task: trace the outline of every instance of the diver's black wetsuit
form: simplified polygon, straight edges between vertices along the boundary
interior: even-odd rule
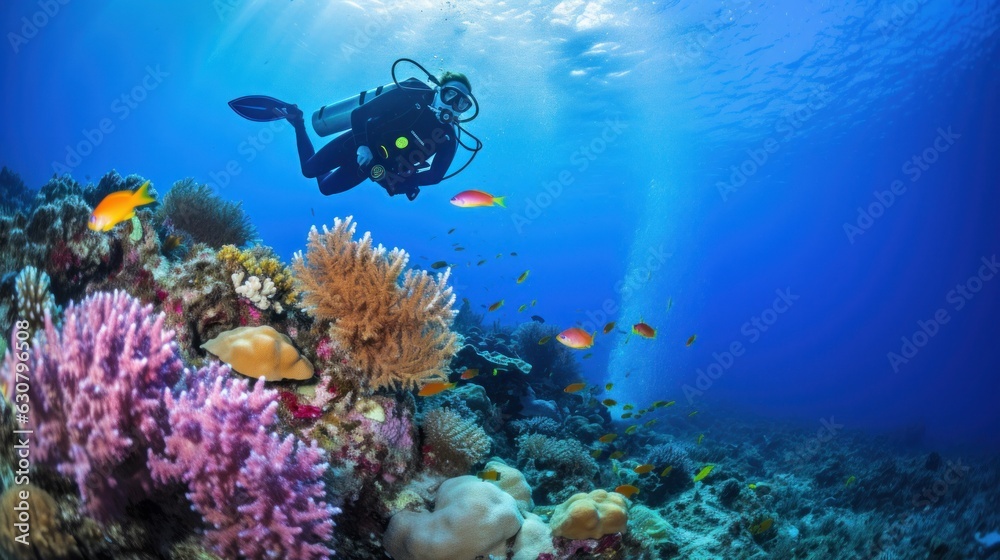
[[[352,129],[342,133],[315,153],[303,122],[294,123],[302,173],[306,178],[316,178],[321,192],[326,195],[343,192],[352,188],[369,178],[377,182],[392,195],[405,194],[412,200],[419,191],[420,186],[436,184],[442,180],[455,156],[457,141],[454,125],[441,123],[429,106],[434,101],[434,90],[414,77],[401,83],[402,87],[385,92],[354,110],[351,115]],[[358,168],[356,152],[359,146],[367,146],[375,157],[365,168]],[[433,155],[433,161],[427,170],[427,161]]]

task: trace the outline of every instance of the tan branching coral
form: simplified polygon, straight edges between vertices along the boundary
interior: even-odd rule
[[[472,421],[464,419],[450,409],[433,409],[425,415],[423,426],[425,442],[429,449],[428,462],[438,471],[451,477],[467,473],[471,466],[483,460],[491,448],[492,442],[484,430]]]
[[[367,379],[361,381],[370,389],[389,387],[409,389],[433,380],[446,380],[446,367],[456,348],[456,336],[450,329],[454,316],[452,308],[455,298],[447,284],[448,272],[434,277],[423,271],[408,270],[400,279],[410,256],[401,249],[386,250],[382,245],[373,248],[369,232],[355,242],[356,225],[349,216],[346,220],[336,219],[332,230],[324,226],[322,234],[314,226],[309,233],[308,252],[296,254],[293,264],[297,288],[302,292],[304,308],[318,319],[332,321],[330,336],[349,352],[352,366],[362,371]]]
[[[21,560],[76,558],[79,553],[73,539],[61,525],[58,503],[47,492],[33,485],[10,487],[0,498],[0,553],[0,557]],[[19,518],[18,511],[28,512],[30,521],[25,522]],[[30,534],[26,535],[14,524],[20,522]]]

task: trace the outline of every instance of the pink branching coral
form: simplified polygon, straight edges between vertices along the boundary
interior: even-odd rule
[[[30,373],[29,394],[31,405],[30,426],[35,432],[37,458],[75,481],[81,493],[85,510],[95,518],[108,519],[122,512],[130,495],[146,496],[151,489],[151,478],[142,457],[147,450],[160,451],[164,448],[163,434],[167,431],[167,412],[161,395],[181,377],[183,365],[177,356],[172,332],[163,328],[163,315],[152,315],[152,308],[120,292],[92,296],[66,309],[61,332],[56,329],[50,316],[46,313],[44,338],[36,338],[28,354],[27,369]],[[0,377],[11,383],[18,368],[17,353],[9,352],[6,358]]]
[[[326,503],[322,476],[328,468],[324,452],[314,445],[307,446],[290,435],[283,440],[267,431],[275,423],[278,404],[276,391],[264,389],[264,381],[259,379],[250,392],[246,380],[225,377],[228,368],[211,367],[201,371],[192,389],[175,398],[168,393],[165,399],[174,433],[166,437],[166,449],[162,456],[149,452],[149,464],[154,478],[159,482],[183,481],[189,486],[188,498],[210,527],[205,535],[208,545],[222,557],[309,559],[328,558],[332,553],[325,543],[332,537],[332,516],[340,511]]]

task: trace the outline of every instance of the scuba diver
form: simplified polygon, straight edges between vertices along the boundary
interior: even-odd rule
[[[243,117],[259,122],[286,119],[294,128],[302,174],[308,178],[316,178],[321,193],[328,195],[344,192],[369,179],[383,187],[392,196],[404,193],[411,202],[419,194],[421,186],[434,185],[463,171],[482,148],[482,142],[460,125],[478,116],[480,106],[472,93],[471,83],[464,74],[449,71],[436,78],[415,61],[403,58],[394,62],[391,69],[393,83],[360,93],[317,110],[312,117],[313,129],[322,136],[340,133],[317,153],[309,139],[302,112],[298,107],[267,96],[247,96],[229,102],[230,106]],[[421,69],[433,84],[433,88],[415,77],[400,82],[396,78],[396,66],[405,60]],[[459,145],[471,153],[469,160],[454,173],[446,174],[454,159]],[[460,138],[463,132],[475,140],[474,146],[467,146]],[[474,112],[468,119],[461,116],[474,108]]]

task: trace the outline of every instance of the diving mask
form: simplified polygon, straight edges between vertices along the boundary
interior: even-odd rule
[[[438,95],[442,104],[450,107],[455,113],[462,113],[467,111],[472,108],[473,104],[470,93],[461,82],[448,82],[448,84],[440,88]]]

